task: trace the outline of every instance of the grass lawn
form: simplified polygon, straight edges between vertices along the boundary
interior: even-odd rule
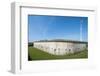
[[[60,59],[73,59],[84,58],[88,58],[88,51],[86,50],[76,53],[72,54],[63,55],[61,56],[49,54],[40,50],[36,48],[30,47],[28,47],[28,59],[29,61],[34,60],[47,60]]]

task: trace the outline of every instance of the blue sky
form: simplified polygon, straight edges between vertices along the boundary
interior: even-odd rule
[[[88,39],[88,18],[86,17],[77,17],[71,16],[73,17],[69,16],[51,16],[35,15],[29,15],[28,18],[28,30],[29,38],[29,42],[39,40],[43,40],[47,39],[45,40],[54,39],[61,39],[76,40],[80,40],[80,26],[81,20],[83,20],[82,25],[82,39],[83,41],[87,41]]]

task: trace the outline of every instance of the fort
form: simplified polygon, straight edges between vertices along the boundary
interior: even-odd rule
[[[63,55],[71,53],[75,53],[80,51],[84,51],[82,50],[87,49],[88,42],[82,41],[68,40],[59,39],[56,39],[52,40],[44,40],[34,41],[33,43],[33,47],[34,47],[41,50],[49,53],[55,55]]]

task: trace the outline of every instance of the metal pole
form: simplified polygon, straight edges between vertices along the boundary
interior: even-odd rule
[[[82,41],[82,27],[83,19],[81,17],[80,22],[80,41]]]

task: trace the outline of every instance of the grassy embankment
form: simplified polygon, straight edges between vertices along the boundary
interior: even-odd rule
[[[88,51],[86,50],[76,53],[72,54],[62,55],[63,56],[49,54],[38,49],[37,48],[29,47],[28,50],[28,59],[29,61],[34,60],[48,60],[61,59],[75,59],[84,58],[88,58]]]

